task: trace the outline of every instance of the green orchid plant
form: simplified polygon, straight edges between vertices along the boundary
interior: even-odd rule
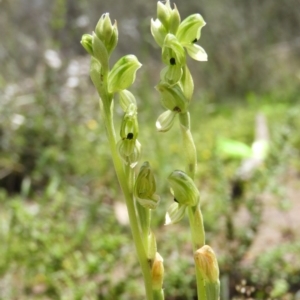
[[[156,192],[156,181],[149,162],[144,162],[138,171],[136,170],[140,159],[141,145],[138,139],[139,133],[137,104],[134,95],[127,89],[134,83],[137,71],[142,65],[134,55],[127,55],[122,57],[110,68],[110,57],[118,42],[118,32],[117,23],[112,24],[108,13],[102,15],[93,34],[84,34],[80,43],[91,56],[90,76],[100,98],[100,108],[101,116],[105,126],[115,171],[125,198],[133,239],[144,280],[146,300],[159,300],[164,299],[163,279],[164,275],[163,257],[157,251],[156,239],[151,227],[151,214],[159,204],[161,198]],[[167,110],[157,118],[156,127],[159,132],[166,132],[172,128],[175,118],[178,116],[185,154],[186,170],[174,170],[167,179],[173,194],[174,201],[170,206],[166,215],[166,224],[173,224],[181,221],[187,212],[189,217],[194,255],[198,300],[218,300],[220,291],[218,263],[214,252],[211,247],[205,244],[205,233],[201,208],[200,194],[194,181],[197,164],[196,149],[190,129],[190,121],[189,106],[193,95],[194,85],[192,76],[187,65],[187,54],[193,59],[200,61],[207,61],[207,55],[205,50],[195,43],[200,39],[202,27],[206,24],[200,14],[193,14],[182,21],[177,7],[171,8],[169,0],[165,3],[157,2],[157,19],[151,21],[151,32],[155,41],[161,49],[162,61],[166,66],[160,71],[160,81],[155,88],[159,93],[162,106]],[[120,100],[118,104],[124,112],[119,137],[115,134],[114,105],[116,97]]]

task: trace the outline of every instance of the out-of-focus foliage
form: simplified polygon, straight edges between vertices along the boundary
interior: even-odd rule
[[[107,149],[105,134],[101,122],[96,94],[88,77],[89,60],[79,42],[82,34],[91,31],[101,14],[108,11],[112,19],[117,19],[120,35],[119,45],[111,60],[116,61],[120,55],[131,53],[137,55],[143,64],[135,85],[139,111],[140,140],[143,146],[142,161],[149,160],[155,172],[162,201],[153,217],[160,251],[164,258],[166,277],[165,281],[166,299],[193,299],[195,290],[193,263],[186,221],[179,225],[164,227],[164,214],[172,200],[167,187],[166,178],[174,168],[183,169],[182,149],[176,130],[177,124],[166,134],[157,133],[154,124],[159,114],[158,96],[153,87],[159,76],[157,70],[161,68],[160,54],[152,39],[149,29],[151,17],[155,15],[156,1],[97,1],[37,0],[17,1],[1,0],[0,8],[0,162],[0,299],[141,299],[140,276],[122,201]],[[299,100],[300,48],[299,35],[300,21],[299,14],[300,4],[295,0],[290,0],[284,3],[272,0],[200,2],[190,0],[177,3],[183,16],[196,12],[201,13],[208,24],[202,30],[201,45],[209,55],[209,61],[191,67],[195,80],[196,96],[192,104],[192,129],[197,145],[199,167],[197,175],[208,241],[219,254],[222,278],[222,299],[247,299],[246,290],[256,299],[296,299],[294,295],[300,290],[299,265],[297,261],[299,247],[297,231],[291,227],[299,188],[297,184],[300,170]],[[254,119],[259,110],[268,120],[271,145],[269,156],[250,181],[238,182],[235,177],[243,155],[222,155],[218,149],[220,140],[235,141],[248,151],[254,139]],[[268,228],[268,210],[282,213],[281,218],[288,219],[276,229],[279,234],[278,243],[261,242],[262,232]],[[115,110],[117,117],[123,114],[116,100]]]

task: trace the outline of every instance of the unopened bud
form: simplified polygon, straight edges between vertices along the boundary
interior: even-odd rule
[[[118,92],[127,88],[134,82],[136,76],[136,72],[142,65],[134,55],[126,55],[117,61],[110,72],[109,71],[108,80],[108,90],[111,94],[112,93]]]
[[[152,286],[153,290],[161,290],[163,285],[164,268],[163,263],[163,259],[159,253],[157,252],[153,263],[152,266],[151,274],[152,276]]]
[[[212,248],[208,245],[205,245],[199,249],[195,252],[194,257],[196,265],[201,272],[205,280],[209,281],[210,282],[214,282],[218,280],[219,278],[219,269],[217,259],[215,254]]]
[[[205,287],[207,299],[218,300],[220,293],[219,270],[217,259],[215,254],[212,248],[208,245],[204,245],[204,246],[197,250],[194,255],[195,263],[197,267],[201,273],[205,281]]]
[[[93,36],[89,34],[85,34],[82,36],[81,43],[84,48],[89,54],[93,56]]]
[[[170,22],[171,10],[169,4],[167,5],[163,4],[162,2],[158,1],[157,6],[157,17],[158,19],[163,25],[168,32],[170,24]]]
[[[160,197],[159,196],[155,194],[156,190],[156,183],[154,175],[152,170],[148,162],[144,162],[140,169],[139,173],[136,180],[134,188],[134,194],[137,199],[141,205],[147,208],[151,209],[155,209],[157,206],[160,199]]]
[[[104,13],[101,17],[98,22],[95,29],[95,32],[97,36],[103,43],[108,53],[110,54],[115,47],[117,43],[118,39],[118,33],[116,21],[113,26],[112,24],[109,15],[109,13]]]
[[[191,206],[195,206],[199,203],[200,195],[198,190],[193,180],[184,172],[180,170],[175,170],[169,175],[168,180],[169,183],[172,189],[174,196],[174,197],[179,204],[184,205]]]
[[[97,36],[94,32],[93,34],[93,56],[100,62],[102,69],[106,70],[104,71],[108,70],[108,54],[104,44],[103,43]]]

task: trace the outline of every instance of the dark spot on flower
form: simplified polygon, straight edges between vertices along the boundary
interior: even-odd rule
[[[192,42],[192,43],[196,43],[197,42],[197,38],[195,38]]]
[[[175,58],[171,58],[170,60],[170,64],[173,65],[177,64],[176,63],[176,62]]]
[[[178,203],[177,199],[175,198],[174,197],[174,202],[177,202]]]
[[[176,112],[181,112],[181,109],[180,108],[176,106],[177,107],[174,107],[173,111]]]
[[[127,139],[131,140],[132,138],[133,140],[134,134],[132,133],[128,133],[127,135]]]

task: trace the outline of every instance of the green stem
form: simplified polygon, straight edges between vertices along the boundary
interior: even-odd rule
[[[164,293],[163,289],[159,290],[153,290],[153,299],[156,300],[164,300]]]
[[[186,159],[186,171],[189,176],[194,179],[196,171],[197,165],[197,157],[195,144],[190,130],[190,116],[189,112],[180,115],[180,126],[182,135],[182,139],[185,151]],[[188,214],[190,225],[190,229],[192,238],[193,250],[194,252],[200,248],[205,245],[205,233],[202,215],[200,207],[188,207]],[[195,265],[196,276],[197,292],[198,300],[207,300],[205,289],[205,282],[201,273]]]
[[[102,114],[107,132],[108,139],[113,162],[118,179],[119,182],[124,195],[129,217],[130,225],[134,243],[137,253],[138,258],[143,274],[147,300],[153,300],[152,293],[152,282],[149,264],[148,263],[146,254],[142,239],[140,234],[139,227],[134,204],[133,195],[129,188],[127,184],[127,179],[123,168],[123,164],[118,154],[116,146],[116,138],[113,121],[111,108],[112,104],[111,99],[103,99],[102,106]]]

